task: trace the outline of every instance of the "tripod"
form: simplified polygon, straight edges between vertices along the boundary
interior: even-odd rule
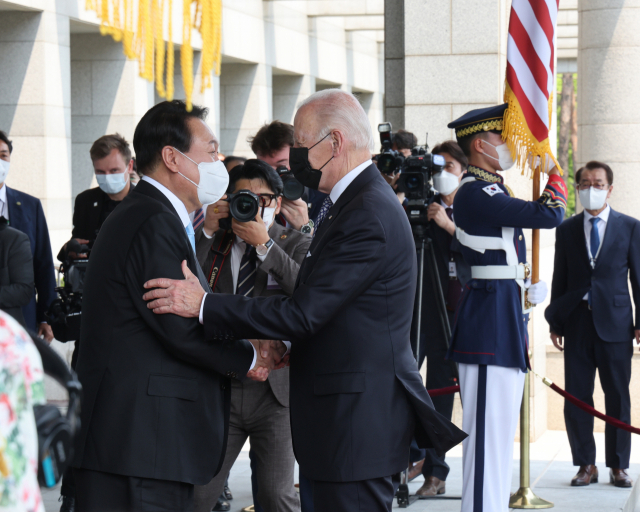
[[[423,283],[425,264],[425,253],[427,260],[427,270],[436,300],[438,315],[442,328],[445,346],[449,349],[449,341],[451,337],[451,328],[447,313],[445,300],[431,235],[431,221],[412,225],[412,229],[417,252],[418,264],[418,281],[417,298],[414,311],[416,339],[416,345],[412,347],[415,359],[419,362],[419,347],[422,324]],[[409,494],[408,479],[409,468],[401,474],[401,483],[396,494],[398,506],[405,509],[421,497]],[[460,499],[459,497],[443,496],[435,496],[427,499]],[[455,377],[459,382],[457,364],[453,364]]]

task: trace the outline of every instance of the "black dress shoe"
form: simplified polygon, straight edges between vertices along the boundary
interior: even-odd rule
[[[75,498],[73,497],[64,496],[60,496],[59,501],[62,502],[61,509],[60,507],[60,512],[75,512]]]
[[[233,500],[233,496],[228,486],[226,485],[225,484],[223,491],[223,495],[226,500],[229,501]]]
[[[218,500],[212,511],[217,512],[219,511],[224,512],[230,511],[230,504],[226,501],[225,500],[223,495],[221,495],[218,499]]]

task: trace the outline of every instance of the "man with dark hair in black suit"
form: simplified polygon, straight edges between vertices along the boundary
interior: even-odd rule
[[[0,309],[6,312],[26,329],[26,325],[22,310],[30,301],[34,283],[33,265],[28,235],[8,226],[6,218],[0,217]]]
[[[613,170],[603,162],[591,161],[575,174],[577,190],[584,212],[566,220],[557,228],[551,302],[545,313],[551,328],[551,339],[556,348],[564,352],[565,384],[567,391],[592,406],[595,375],[597,369],[605,396],[606,414],[629,424],[631,407],[629,389],[634,337],[640,344],[640,320],[636,311],[640,300],[640,224],[638,220],[615,211],[607,204],[613,189]],[[565,401],[564,414],[574,464],[580,468],[571,482],[571,486],[587,486],[598,481],[598,471],[595,465],[596,449],[593,434],[593,416]],[[629,466],[631,434],[607,424],[605,431],[605,465],[610,468],[610,482],[619,487],[632,487],[632,481],[626,471]],[[636,308],[635,323],[629,288],[630,283]]]
[[[291,340],[291,421],[294,450],[302,472],[313,481],[315,512],[367,512],[390,511],[395,490],[399,482],[395,476],[408,466],[410,442],[415,432],[419,445],[434,448],[441,455],[467,436],[435,411],[420,376],[409,342],[417,273],[415,245],[406,214],[394,194],[370,159],[373,139],[367,115],[353,94],[330,88],[316,93],[303,102],[295,117],[295,144],[290,153],[291,170],[302,184],[329,194],[323,203],[313,241],[301,267],[292,297],[247,297],[204,293],[189,282],[157,278],[145,286],[159,288],[144,295],[158,314],[167,313],[200,318],[209,336],[219,339],[247,336],[272,340]],[[282,342],[264,343],[261,350],[278,345]]]
[[[82,425],[74,461],[78,510],[83,511],[193,511],[194,486],[207,483],[219,470],[224,455],[228,424],[229,378],[245,375],[264,380],[273,365],[274,356],[267,360],[246,340],[208,338],[198,320],[154,315],[142,299],[144,282],[160,273],[176,279],[195,274],[191,283],[209,291],[195,256],[195,235],[188,213],[218,200],[225,193],[229,175],[217,157],[218,141],[204,121],[206,110],[195,106],[188,112],[185,103],[176,100],[157,104],[144,115],[136,128],[134,139],[139,174],[144,176],[136,188],[106,220],[93,247],[85,279],[80,353],[76,369],[84,390]]]

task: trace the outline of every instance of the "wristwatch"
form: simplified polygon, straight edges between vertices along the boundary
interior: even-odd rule
[[[265,244],[260,244],[256,246],[256,253],[260,256],[266,256],[269,250],[274,243],[273,239],[269,239]]]
[[[301,226],[300,231],[305,234],[310,234],[312,231],[314,227],[314,222],[311,220],[310,219],[308,223]]]

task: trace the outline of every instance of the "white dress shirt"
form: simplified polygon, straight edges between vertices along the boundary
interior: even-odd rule
[[[594,265],[596,259],[602,248],[603,243],[609,216],[611,209],[608,204],[605,209],[595,217],[601,220],[596,225],[599,234],[600,244],[596,255],[591,254],[590,240],[592,228],[592,224],[590,219],[594,218],[594,216],[584,210],[584,231],[587,250],[590,260]],[[588,292],[583,298],[584,300],[588,300]]]
[[[3,184],[0,190],[0,216],[5,218],[5,219],[9,220],[9,215],[7,199],[7,191],[6,184]]]
[[[184,204],[173,192],[157,181],[145,175],[142,179],[155,187],[169,200],[179,216],[182,223],[186,231],[186,226],[192,222],[189,217],[189,214]],[[257,358],[257,354],[255,348],[252,344],[254,355],[250,369],[254,368]],[[200,322],[202,325],[202,307],[204,304],[204,297],[203,299],[200,314]]]
[[[357,166],[357,167],[349,172],[338,181],[334,186],[331,191],[329,195],[333,204],[337,202],[339,198],[346,189],[366,168],[372,164],[372,160],[370,159]]]

